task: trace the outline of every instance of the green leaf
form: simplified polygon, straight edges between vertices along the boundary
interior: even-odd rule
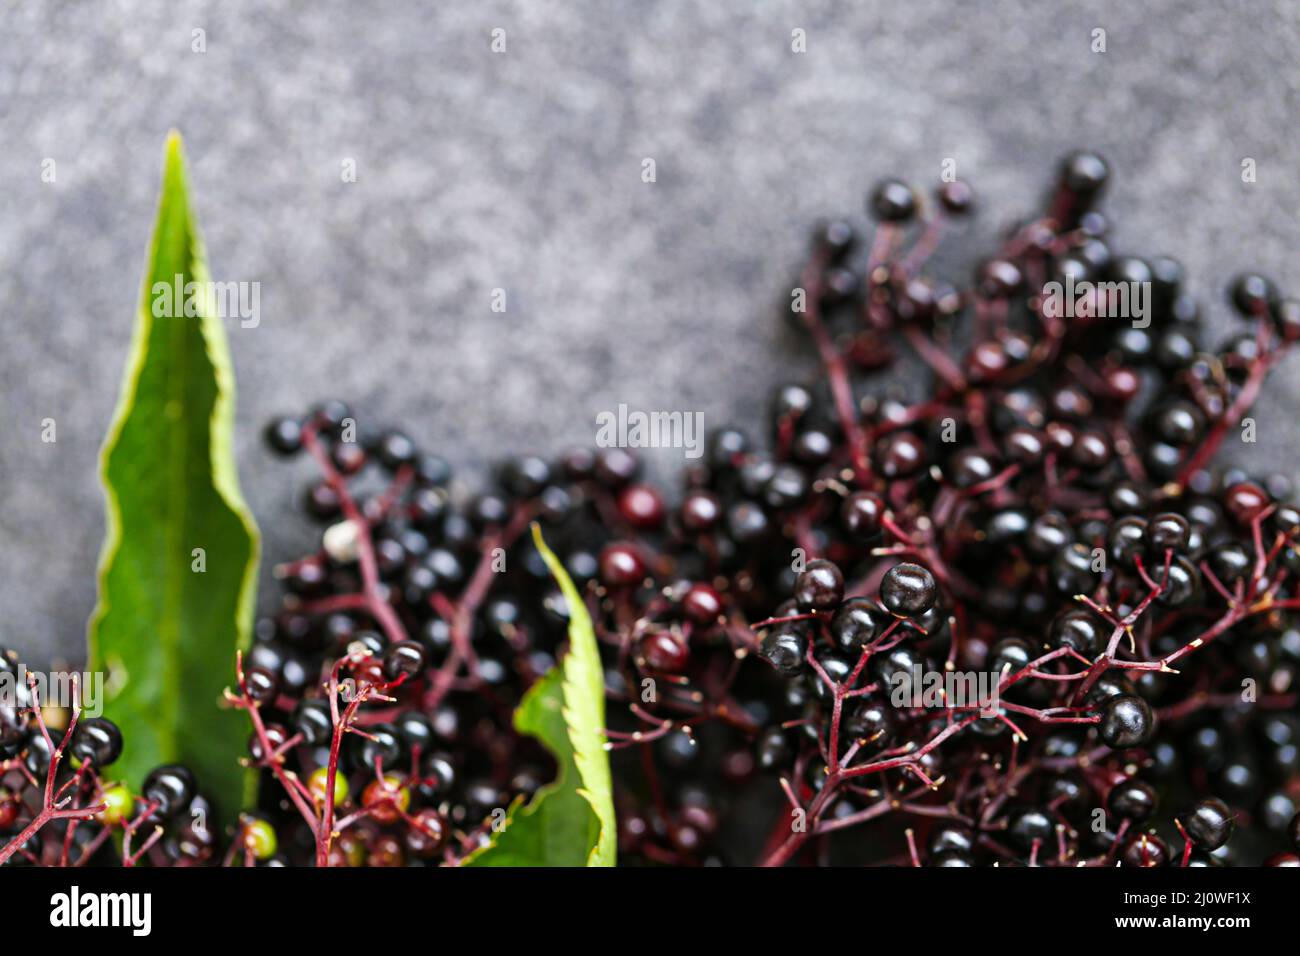
[[[545,543],[536,523],[532,529],[534,542],[565,596],[569,611],[569,649],[561,665],[544,676],[526,693],[515,714],[515,729],[538,738],[554,755],[560,768],[556,781],[539,791],[526,807],[519,800],[509,809],[504,826],[491,845],[465,861],[470,866],[614,866],[616,833],[609,760],[606,750],[603,673],[593,627],[584,602],[562,565]]]
[[[198,315],[185,316],[184,303],[154,294],[159,285],[209,282],[202,244],[190,206],[180,136],[172,132],[166,145],[160,202],[130,352],[116,410],[101,453],[101,475],[106,497],[106,536],[100,557],[98,603],[89,625],[91,668],[107,671],[104,712],[122,728],[125,751],[113,771],[135,786],[157,764],[179,760],[192,768],[202,788],[228,813],[240,806],[246,775],[238,764],[247,730],[238,714],[218,707],[223,688],[232,682],[235,648],[246,646],[252,627],[259,547],[257,528],[239,490],[233,451],[234,381],[224,329],[210,300],[196,297]]]

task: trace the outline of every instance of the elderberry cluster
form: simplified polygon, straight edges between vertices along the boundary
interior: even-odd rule
[[[58,811],[42,795],[52,742],[32,707],[0,715],[0,835],[46,818],[13,859],[51,860],[66,842],[115,859],[102,834],[123,829],[127,861],[335,866],[456,864],[487,843],[508,806],[555,777],[552,758],[511,720],[524,692],[564,654],[569,608],[524,529],[537,521],[589,606],[604,664],[620,862],[628,864],[1129,865],[1300,864],[1300,511],[1290,479],[1214,464],[1220,446],[1240,435],[1266,375],[1300,336],[1300,305],[1257,274],[1233,279],[1226,296],[1241,328],[1216,345],[1175,259],[1120,254],[1099,203],[1110,173],[1104,159],[1086,152],[1066,157],[1042,214],[1014,225],[962,286],[926,274],[934,249],[976,200],[968,184],[944,182],[931,202],[897,179],[869,194],[870,238],[845,220],[820,225],[790,301],[822,367],[814,379],[773,387],[765,436],[716,427],[675,500],[642,477],[639,460],[622,447],[510,458],[476,489],[400,430],[379,430],[338,400],[269,423],[264,438],[276,454],[310,456],[318,472],[301,499],[321,533],[313,553],[275,569],[285,594],[239,662],[227,702],[250,720],[247,764],[260,770],[259,802],[233,821],[195,833],[196,784],[185,768],[160,768],[137,795],[99,780],[121,746],[111,723],[86,720],[70,736],[72,762],[49,778],[77,798]]]
[[[50,726],[50,719],[62,720],[70,715],[40,699],[13,651],[0,647],[0,670],[17,699],[0,701],[0,865],[110,865],[121,862],[132,865],[144,859],[155,865],[197,865],[211,861],[217,846],[219,829],[213,809],[187,768],[173,764],[157,767],[145,778],[137,794],[113,776],[113,765],[122,754],[123,738],[118,726],[107,718],[73,715],[62,729]],[[251,843],[268,825],[253,814],[242,815],[235,844]],[[120,853],[110,840],[120,838]],[[258,856],[269,857],[274,848]]]

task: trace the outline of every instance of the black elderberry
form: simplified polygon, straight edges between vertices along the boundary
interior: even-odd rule
[[[844,580],[838,567],[830,561],[817,559],[809,562],[804,570],[800,572],[795,582],[794,597],[800,608],[806,611],[827,611],[836,607],[843,600]]]
[[[1155,814],[1158,804],[1156,792],[1149,784],[1135,778],[1128,778],[1114,785],[1107,797],[1107,804],[1110,812],[1119,818],[1138,824],[1144,823]]]
[[[904,563],[891,568],[881,581],[881,599],[886,608],[895,615],[908,617],[920,615],[933,607],[938,597],[937,584],[931,572],[918,564]]]
[[[329,704],[321,700],[314,699],[300,701],[294,711],[292,718],[292,730],[301,737],[304,744],[308,746],[318,746],[329,741],[333,731],[333,724]]]
[[[79,722],[74,733],[70,751],[73,758],[80,762],[92,764],[96,768],[106,767],[116,761],[122,752],[123,740],[120,730],[113,722],[103,717],[91,717]]]
[[[410,438],[400,431],[390,431],[380,437],[377,448],[377,456],[383,467],[393,472],[413,462],[417,453],[416,447]]]
[[[1007,827],[1007,838],[1017,848],[1027,854],[1033,851],[1035,844],[1042,846],[1055,840],[1055,822],[1045,810],[1035,807],[1024,807],[1016,810],[1011,814]]]
[[[280,455],[287,456],[295,454],[302,449],[302,431],[300,423],[296,419],[289,417],[282,417],[273,420],[266,426],[263,433],[266,443],[270,449]]]
[[[424,650],[417,641],[401,641],[388,647],[383,653],[383,669],[385,678],[392,682],[404,675],[407,679],[417,677],[423,670],[426,662]]]
[[[178,765],[166,765],[155,769],[146,777],[141,788],[141,795],[146,802],[155,805],[154,815],[163,818],[172,818],[187,808],[197,793],[195,780],[192,773],[185,767]]]
[[[1186,833],[1197,845],[1207,850],[1214,850],[1224,845],[1232,834],[1234,827],[1234,819],[1231,809],[1221,800],[1214,797],[1207,797],[1194,804],[1180,819]]]
[[[1270,280],[1258,274],[1246,273],[1235,277],[1230,286],[1229,295],[1232,304],[1241,315],[1247,318],[1265,317],[1277,297],[1276,289]]]
[[[848,654],[859,653],[882,632],[888,617],[872,600],[862,597],[853,597],[843,602],[836,610],[828,626],[828,631],[834,643]]]
[[[1150,705],[1137,695],[1119,695],[1108,700],[1102,709],[1102,716],[1098,728],[1098,733],[1105,744],[1114,749],[1124,749],[1141,746],[1149,742],[1155,730],[1156,720]]]
[[[1060,180],[1062,187],[1074,195],[1091,199],[1100,194],[1105,187],[1109,178],[1109,166],[1099,154],[1085,151],[1071,153],[1063,162],[1060,171]]]
[[[916,212],[916,198],[914,192],[908,185],[897,179],[887,179],[877,185],[870,196],[869,211],[878,221],[889,223],[902,223],[911,219]]]
[[[787,677],[794,676],[803,670],[808,647],[807,637],[797,628],[786,625],[776,625],[762,639],[759,654],[779,672]]]

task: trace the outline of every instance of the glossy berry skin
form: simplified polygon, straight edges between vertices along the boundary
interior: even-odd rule
[[[943,182],[939,190],[938,197],[941,204],[948,213],[955,216],[960,216],[969,213],[974,202],[974,192],[968,184],[962,181]]]
[[[449,829],[443,816],[434,808],[424,808],[413,814],[413,822],[405,834],[406,847],[415,856],[426,859],[434,857],[444,844]]]
[[[1270,280],[1258,274],[1246,273],[1236,277],[1231,284],[1228,295],[1234,307],[1243,317],[1250,318],[1266,316],[1271,306],[1277,299],[1276,289]]]
[[[1050,639],[1053,647],[1069,647],[1087,657],[1092,657],[1100,650],[1108,634],[1102,623],[1093,613],[1083,608],[1069,608],[1054,619],[1050,631]]]
[[[682,612],[688,620],[699,626],[709,626],[717,622],[724,610],[723,600],[717,590],[710,585],[698,582],[691,585],[682,600]]]
[[[173,817],[188,807],[197,793],[195,780],[192,773],[185,767],[178,765],[166,765],[155,769],[146,777],[141,790],[141,795],[146,802],[156,804],[155,815],[164,818]]]
[[[529,455],[506,461],[498,470],[498,478],[508,494],[514,498],[523,499],[536,497],[551,481],[552,475],[550,465],[540,457]]]
[[[974,856],[969,853],[957,850],[948,850],[932,855],[928,863],[929,867],[944,868],[969,868],[975,866]]]
[[[1147,540],[1152,553],[1162,558],[1166,550],[1177,552],[1185,551],[1188,546],[1191,530],[1189,523],[1181,515],[1166,512],[1153,516],[1147,527]]]
[[[1072,194],[1090,198],[1097,196],[1106,187],[1110,173],[1106,160],[1098,154],[1086,151],[1080,151],[1071,154],[1063,161],[1060,172],[1060,181],[1063,188]]]
[[[618,507],[622,516],[633,528],[643,531],[655,530],[662,525],[665,514],[663,499],[654,487],[646,484],[632,484],[621,490],[618,499]]]
[[[1055,839],[1055,820],[1045,811],[1036,807],[1020,808],[1013,813],[1009,821],[1006,833],[1009,842],[1024,853],[1029,854],[1037,840],[1040,849]]]
[[[856,234],[851,224],[843,220],[834,220],[818,223],[813,235],[813,248],[828,264],[842,261],[852,250],[856,242]]]
[[[245,685],[248,696],[256,703],[265,704],[275,700],[280,688],[280,680],[276,672],[264,667],[255,666],[249,668],[245,673]]]
[[[877,447],[876,454],[879,470],[884,477],[890,479],[905,478],[913,475],[923,467],[925,459],[925,448],[921,439],[909,432],[899,432],[887,438]]]
[[[1110,812],[1120,819],[1139,824],[1144,823],[1155,814],[1158,804],[1156,792],[1149,784],[1135,778],[1129,778],[1113,786],[1107,798],[1107,802]]]
[[[1169,565],[1167,572],[1163,574],[1163,587],[1156,599],[1164,607],[1177,608],[1189,606],[1199,600],[1201,588],[1201,572],[1190,559],[1182,555],[1175,555]],[[1152,578],[1159,584],[1162,579],[1162,569],[1157,567],[1150,570]]]
[[[990,298],[1004,298],[1014,295],[1021,287],[1023,280],[1023,274],[1015,264],[1005,259],[993,259],[981,265],[978,276],[978,288],[983,295]]]
[[[639,552],[634,546],[624,543],[615,543],[604,547],[599,556],[599,573],[602,583],[611,588],[623,588],[638,585],[645,578],[646,568]]]
[[[412,440],[402,432],[394,430],[388,432],[380,437],[376,450],[377,456],[383,467],[391,472],[395,472],[402,467],[413,463],[417,454],[417,450]]]
[[[1197,802],[1180,819],[1186,833],[1197,845],[1207,850],[1214,850],[1224,845],[1231,836],[1234,829],[1234,816],[1227,804],[1215,797],[1207,797]]]
[[[787,625],[778,625],[770,630],[762,639],[759,654],[784,676],[791,677],[798,675],[804,668],[808,644],[807,638],[800,629]]]
[[[975,846],[975,836],[969,827],[956,823],[942,823],[931,832],[928,842],[928,849],[931,854],[939,854],[952,851],[956,851],[969,854],[974,852]]]
[[[648,633],[642,637],[639,647],[648,669],[661,673],[678,674],[685,670],[689,662],[690,656],[686,641],[668,631],[656,630]]]
[[[1264,490],[1252,482],[1238,482],[1227,489],[1224,494],[1224,508],[1240,524],[1247,527],[1270,503],[1270,498]]]
[[[1113,749],[1124,749],[1142,746],[1149,742],[1155,731],[1156,718],[1149,704],[1137,695],[1126,694],[1110,698],[1103,707],[1101,721],[1097,726],[1099,735],[1104,743]]]
[[[1093,552],[1087,545],[1077,542],[1059,549],[1052,559],[1050,566],[1050,580],[1057,591],[1064,595],[1085,594],[1091,593],[1096,584],[1096,575],[1093,569]]]
[[[241,817],[241,842],[255,860],[267,860],[276,853],[278,843],[275,830],[269,821],[260,816],[244,813]]]
[[[133,814],[135,801],[133,796],[125,786],[119,784],[103,789],[100,800],[106,805],[100,816],[103,822],[111,826],[118,825],[130,820]],[[4,831],[3,818],[3,811],[0,809],[0,832]]]
[[[772,727],[765,731],[756,745],[756,761],[759,768],[764,771],[777,771],[784,770],[793,758],[794,752],[781,727]]]
[[[80,763],[89,763],[98,768],[106,767],[116,761],[121,754],[123,745],[122,733],[113,722],[103,717],[86,718],[79,722],[74,732],[70,750],[71,756]]]
[[[890,569],[881,581],[881,601],[890,612],[901,617],[913,617],[923,614],[935,605],[938,597],[937,584],[931,572],[919,565],[911,563],[902,563]]]
[[[1169,851],[1163,840],[1151,834],[1138,834],[1127,840],[1121,853],[1120,858],[1124,866],[1139,868],[1151,868],[1165,866],[1169,861]]]
[[[373,775],[376,765],[382,771],[399,763],[405,754],[401,738],[392,725],[378,724],[366,728],[368,737],[360,738],[359,754],[358,758],[360,765]]]
[[[844,501],[841,507],[841,521],[846,531],[856,540],[863,543],[869,543],[880,535],[886,508],[884,501],[875,493],[859,491],[849,495]]]
[[[421,645],[415,641],[401,641],[388,647],[383,654],[383,673],[387,681],[394,681],[403,676],[409,680],[419,675],[425,667],[425,654]]]
[[[301,426],[297,420],[290,417],[282,417],[273,420],[267,425],[263,433],[264,440],[270,449],[279,455],[287,457],[295,454],[302,449],[302,431]]]
[[[683,529],[690,533],[697,534],[711,531],[717,526],[723,515],[722,506],[718,496],[709,491],[695,490],[685,496],[679,509],[679,519]]]
[[[912,189],[900,180],[887,178],[876,186],[870,198],[869,211],[876,220],[887,223],[904,223],[914,216],[916,209],[916,198]]]
[[[843,602],[836,610],[828,626],[828,631],[834,643],[848,654],[859,653],[882,632],[888,617],[872,600],[862,597],[853,597]]]
[[[642,466],[638,458],[626,449],[616,447],[602,448],[596,457],[593,469],[593,477],[603,485],[610,488],[620,488],[636,478]]]
[[[308,746],[317,746],[327,743],[332,736],[333,726],[329,704],[325,701],[317,699],[302,700],[297,706],[292,717],[292,729],[295,734],[301,735],[304,744]]]
[[[844,582],[842,574],[837,566],[829,561],[819,559],[809,562],[796,580],[794,592],[795,601],[804,611],[827,611],[836,607],[843,600]]]
[[[361,800],[362,806],[370,810],[373,818],[383,824],[395,823],[410,806],[411,793],[401,778],[390,774],[378,779],[372,779],[363,792]]]
[[[889,706],[872,700],[863,700],[849,706],[845,711],[842,728],[843,735],[849,739],[861,741],[864,746],[882,748],[890,744],[895,724],[893,712]]]
[[[317,767],[308,778],[308,789],[314,801],[318,805],[323,804],[328,786],[328,769],[324,767]],[[339,772],[334,775],[334,806],[339,806],[347,801],[349,793],[348,781],[345,774]]]
[[[249,754],[257,765],[263,764],[270,755],[280,750],[289,741],[289,734],[283,726],[275,723],[266,723],[264,729],[266,739],[264,744],[262,738],[255,732],[250,734],[247,745]]]

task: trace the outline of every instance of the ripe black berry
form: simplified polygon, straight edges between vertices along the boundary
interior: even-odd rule
[[[599,556],[599,572],[601,580],[607,587],[618,588],[639,584],[645,576],[646,570],[643,560],[635,547],[624,543],[616,543],[606,547]]]
[[[79,722],[74,733],[70,751],[73,758],[82,763],[91,763],[97,768],[105,767],[115,762],[122,752],[123,742],[120,730],[112,721],[102,717],[86,718]]]
[[[777,625],[762,638],[759,654],[766,660],[781,674],[788,677],[795,676],[803,670],[808,646],[807,638],[799,628],[786,625]]]
[[[141,795],[145,801],[156,805],[155,815],[162,818],[174,817],[189,806],[197,792],[194,777],[188,769],[179,765],[167,765],[155,769],[146,777],[141,789]]]
[[[843,577],[838,567],[830,561],[816,559],[808,563],[804,571],[799,574],[795,584],[794,597],[800,608],[806,611],[826,611],[834,608],[843,600],[844,582]]]
[[[1150,740],[1156,725],[1155,715],[1146,701],[1135,695],[1121,695],[1108,700],[1103,709],[1101,721],[1098,725],[1098,732],[1105,744],[1114,749],[1125,749],[1144,745]]]
[[[1270,280],[1258,274],[1246,273],[1236,277],[1231,284],[1229,293],[1232,304],[1241,315],[1248,318],[1253,318],[1267,315],[1270,307],[1277,299],[1276,290]]]
[[[1012,813],[1007,828],[1007,838],[1016,847],[1026,854],[1031,853],[1036,842],[1040,847],[1055,839],[1055,824],[1051,816],[1045,811],[1036,807],[1019,808]]]
[[[1197,802],[1181,819],[1184,828],[1191,839],[1206,850],[1214,850],[1224,845],[1232,834],[1234,827],[1234,817],[1227,804],[1215,797],[1207,797]]]
[[[1092,198],[1099,194],[1105,187],[1109,177],[1109,166],[1099,154],[1085,151],[1080,151],[1071,154],[1063,161],[1060,172],[1061,185],[1071,193],[1083,197]]]
[[[280,455],[286,456],[293,455],[302,449],[302,431],[299,422],[295,419],[288,417],[273,419],[266,427],[263,434],[266,443],[270,449]]]
[[[423,671],[425,664],[425,655],[422,647],[417,641],[402,641],[388,647],[383,656],[383,670],[385,678],[389,681],[394,681],[404,674],[408,678],[416,677]]]
[[[1138,824],[1144,823],[1155,814],[1158,802],[1155,790],[1149,784],[1135,778],[1129,778],[1113,786],[1107,798],[1107,803],[1111,813],[1121,819],[1126,819]]]
[[[297,706],[292,717],[292,728],[295,734],[301,735],[304,744],[308,746],[316,746],[327,743],[331,738],[333,727],[329,704],[321,699],[302,700]]]
[[[887,609],[895,615],[909,617],[921,615],[933,607],[938,597],[937,585],[932,574],[922,566],[910,563],[903,563],[891,568],[885,575],[881,583],[881,599]]]
[[[829,634],[836,645],[849,654],[860,653],[882,630],[887,617],[875,603],[865,597],[853,597],[843,602],[836,610],[828,626]]]
[[[869,211],[876,220],[888,223],[902,223],[912,218],[916,209],[916,197],[911,188],[898,179],[887,179],[878,184],[873,191],[869,203]]]

